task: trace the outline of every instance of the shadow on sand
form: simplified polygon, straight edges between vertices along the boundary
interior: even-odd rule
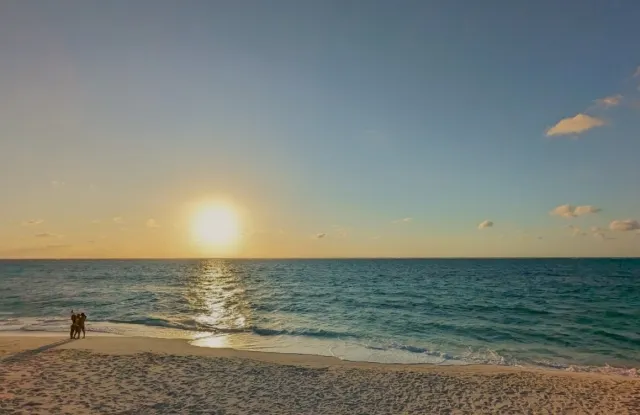
[[[0,364],[5,363],[11,363],[20,362],[28,359],[40,353],[57,347],[62,345],[74,341],[71,339],[65,339],[42,346],[34,349],[26,350],[17,353],[4,358],[0,360]]]

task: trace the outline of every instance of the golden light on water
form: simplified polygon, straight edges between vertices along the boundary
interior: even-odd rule
[[[192,219],[191,229],[194,240],[202,249],[210,249],[218,251],[231,249],[238,244],[241,232],[239,215],[232,205],[219,202],[215,202],[202,205],[196,211]]]

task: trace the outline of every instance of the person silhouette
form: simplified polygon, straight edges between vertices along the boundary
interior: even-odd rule
[[[80,316],[75,314],[73,310],[71,312],[71,321],[72,321],[70,329],[70,337],[72,340],[75,336],[77,330],[78,332],[78,327],[77,322]]]
[[[82,331],[83,338],[87,337],[86,336],[85,329],[85,322],[87,317],[86,316],[84,312],[82,312],[77,318],[76,322],[77,326],[76,333],[77,333],[77,337],[79,340],[80,336],[80,331]]]

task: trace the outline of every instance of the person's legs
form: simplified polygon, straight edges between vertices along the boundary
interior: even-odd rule
[[[81,327],[83,338],[84,339],[86,335],[85,330],[84,323]],[[78,336],[79,338],[79,334],[78,332]]]

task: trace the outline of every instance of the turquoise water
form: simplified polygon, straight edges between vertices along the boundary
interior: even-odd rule
[[[180,337],[192,339],[196,345],[236,347],[241,349],[333,355],[344,359],[404,363],[529,365],[580,370],[616,370],[633,375],[640,364],[640,259],[604,259],[364,260],[188,260],[154,261],[0,261],[0,330],[66,332],[71,308],[88,313],[88,331],[156,337]]]

